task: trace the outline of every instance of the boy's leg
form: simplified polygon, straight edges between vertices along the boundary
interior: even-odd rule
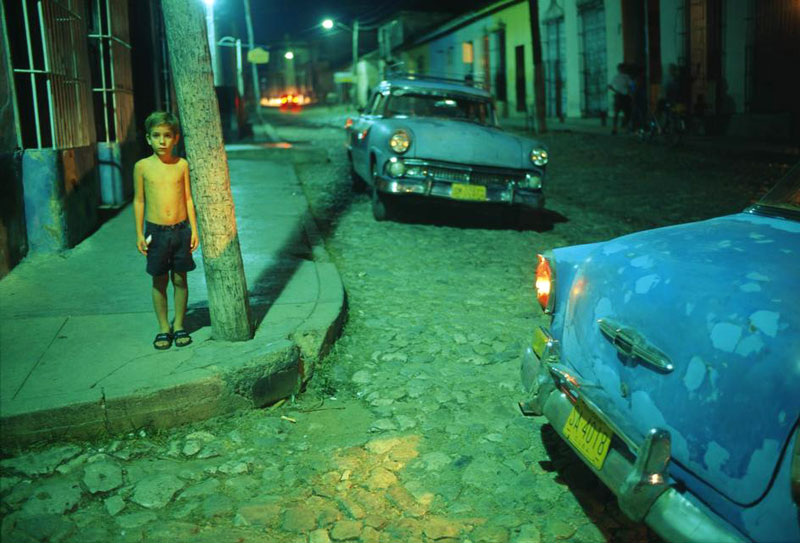
[[[153,276],[152,283],[152,294],[153,304],[157,319],[160,333],[169,333],[170,329],[167,311],[167,294],[166,290],[169,279],[168,274]]]
[[[174,301],[175,311],[173,325],[175,330],[182,330],[184,327],[183,323],[187,308],[188,296],[187,273],[172,271],[172,282],[174,290]]]
[[[188,295],[187,272],[182,272],[172,271],[172,280],[174,291],[174,298],[175,312],[173,324],[175,335],[175,341],[177,346],[185,346],[192,342],[191,338],[186,332],[184,328],[184,320],[187,308]]]

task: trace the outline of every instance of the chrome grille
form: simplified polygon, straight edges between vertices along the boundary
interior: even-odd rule
[[[441,181],[482,185],[507,185],[510,183],[524,179],[524,175],[517,174],[497,173],[454,169],[437,166],[429,166],[425,168],[427,175],[437,181]]]
[[[470,179],[470,172],[462,170],[457,170],[439,167],[428,167],[426,169],[429,176],[438,181],[447,181],[461,183],[469,183]]]

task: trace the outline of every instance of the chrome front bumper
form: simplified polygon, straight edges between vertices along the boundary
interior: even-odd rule
[[[605,423],[609,426],[621,443],[613,441],[601,469],[597,469],[588,462],[584,462],[618,497],[620,507],[632,520],[645,522],[666,541],[698,543],[714,542],[721,543],[741,543],[749,541],[735,528],[686,492],[682,493],[676,490],[666,472],[670,454],[670,439],[667,430],[653,428],[642,443],[637,443],[621,431],[619,427],[588,398],[580,393],[581,377],[561,363],[559,343],[543,327],[536,331],[539,355],[530,346],[524,350],[521,362],[521,375],[523,384],[529,395],[528,401],[519,403],[524,415],[544,415],[559,435],[583,459],[580,452],[564,437],[563,429],[577,399],[581,400]],[[621,447],[629,449],[623,454]]]
[[[485,202],[524,206],[536,209],[544,209],[544,197],[540,187],[544,172],[528,172],[521,170],[509,170],[448,164],[417,159],[404,159],[401,165],[421,170],[424,175],[419,177],[389,174],[389,163],[401,162],[394,158],[385,163],[375,182],[377,191],[392,194],[410,194],[475,203]],[[485,187],[485,199],[475,200],[462,199],[453,196],[453,184],[479,185]],[[527,186],[527,182],[531,177],[539,183],[534,186]]]
[[[395,179],[379,177],[376,181],[377,190],[384,193],[397,194],[412,194],[430,197],[443,198],[463,202],[475,203],[476,201],[459,199],[452,197],[452,183],[432,180]],[[486,199],[477,202],[502,203],[513,205],[520,205],[541,210],[544,206],[544,198],[541,192],[522,189],[486,186]]]

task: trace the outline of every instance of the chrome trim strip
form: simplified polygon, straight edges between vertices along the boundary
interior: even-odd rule
[[[668,373],[674,371],[674,366],[668,356],[649,342],[646,337],[634,329],[607,318],[600,318],[597,322],[601,332],[612,344],[616,350],[625,357],[637,359],[646,364],[654,367],[661,372]]]

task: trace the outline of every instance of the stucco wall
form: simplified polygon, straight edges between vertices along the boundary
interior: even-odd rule
[[[29,244],[31,252],[53,252],[75,246],[97,227],[97,206],[99,198],[96,151],[94,145],[80,148],[63,150],[49,149],[29,149],[24,152],[22,164],[25,214]]]

